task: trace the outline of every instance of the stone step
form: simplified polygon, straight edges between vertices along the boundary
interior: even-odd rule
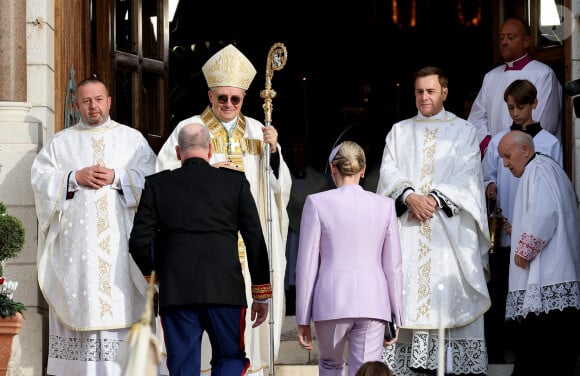
[[[279,365],[275,367],[275,376],[318,376],[319,374],[317,365]]]
[[[296,321],[295,316],[286,316],[282,326],[282,330],[280,348],[277,360],[275,366],[275,376],[318,376],[318,347],[316,339],[313,340],[313,350],[309,351],[302,349],[298,343],[297,336]],[[510,376],[513,368],[513,364],[490,364],[488,367],[488,376]]]
[[[279,365],[275,367],[275,376],[318,376],[318,365]],[[488,372],[487,376],[510,376],[512,372],[513,366],[510,364],[491,364],[488,368]]]
[[[297,334],[296,316],[286,316],[281,329],[281,341],[276,364],[285,365],[316,365],[318,360],[318,347],[314,331],[313,332],[313,350],[309,351],[302,349],[298,343]]]
[[[309,351],[302,349],[296,339],[289,340],[281,340],[276,364],[281,365],[314,365],[318,364],[318,357],[319,355],[317,341],[313,340],[313,349]]]

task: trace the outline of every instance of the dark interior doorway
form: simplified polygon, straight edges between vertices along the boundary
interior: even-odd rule
[[[202,2],[181,0],[170,26],[170,129],[186,117],[200,113],[207,104],[207,88],[201,69],[207,59],[228,43],[233,43],[252,61],[258,72],[249,90],[243,109],[244,114],[263,121],[264,114],[259,93],[265,86],[265,69],[267,53],[275,42],[284,42],[288,52],[288,60],[284,69],[273,74],[272,87],[279,94],[273,101],[272,124],[277,127],[285,158],[290,161],[291,143],[298,139],[305,142],[308,154],[308,163],[317,170],[324,171],[327,154],[339,136],[357,141],[366,148],[368,162],[371,166],[380,162],[384,138],[393,123],[416,113],[412,88],[412,72],[425,65],[438,65],[450,75],[450,93],[445,108],[459,115],[463,113],[463,100],[472,92],[477,91],[485,72],[493,66],[492,12],[491,2],[474,0],[420,1],[399,1],[395,10],[390,2],[367,0],[352,2],[346,6],[330,2],[331,10],[304,0],[258,4],[238,1]]]

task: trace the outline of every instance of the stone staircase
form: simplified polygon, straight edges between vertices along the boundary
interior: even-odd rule
[[[275,365],[274,374],[277,376],[318,376],[318,368],[317,364],[318,358],[318,348],[315,339],[313,342],[313,350],[309,351],[303,350],[298,343],[295,316],[286,316],[283,324],[279,354]],[[490,364],[488,370],[488,376],[510,376],[512,371],[512,364]]]
[[[282,327],[281,342],[277,361],[275,365],[275,376],[318,376],[318,348],[316,339],[313,342],[313,350],[309,351],[302,349],[298,343],[297,337],[296,316],[286,316]]]

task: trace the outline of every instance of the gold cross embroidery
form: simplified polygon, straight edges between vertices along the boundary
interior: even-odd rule
[[[236,139],[232,137],[230,137],[227,145],[229,154],[234,153],[234,150],[237,146],[238,148],[242,145],[240,143],[235,141]]]

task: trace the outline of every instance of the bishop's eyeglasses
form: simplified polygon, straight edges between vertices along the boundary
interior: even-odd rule
[[[228,100],[230,101],[232,105],[237,105],[241,102],[242,98],[241,96],[233,96],[229,97],[226,95],[219,95],[216,97],[219,104],[225,104],[229,101]]]

